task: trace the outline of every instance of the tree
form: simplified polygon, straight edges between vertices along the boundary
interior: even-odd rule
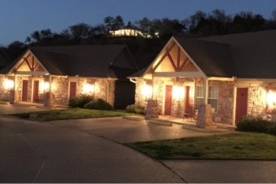
[[[116,16],[115,18],[110,16],[106,17],[104,19],[104,26],[108,32],[112,30],[116,30],[119,29],[124,28],[125,25],[124,22],[123,18],[120,16]]]
[[[87,39],[91,37],[93,37],[93,28],[87,24],[83,23],[79,23],[81,24],[75,24],[77,25],[70,26],[69,31],[69,33],[73,40],[82,40]]]

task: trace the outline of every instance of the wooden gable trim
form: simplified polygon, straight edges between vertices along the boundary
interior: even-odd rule
[[[158,58],[159,56],[160,58],[160,55],[166,51],[166,49],[172,41],[173,39],[172,37],[165,45],[159,53],[152,62],[147,68],[143,74],[143,76],[147,73],[151,71],[152,70],[154,69],[152,69],[154,64]],[[160,60],[162,59],[160,59],[158,64],[156,65],[160,65]],[[166,56],[164,58],[164,54],[162,58],[163,58],[163,61]]]
[[[184,61],[186,62],[181,65],[183,66],[179,66],[179,70],[183,69],[187,63],[188,60],[194,65],[197,70],[201,73],[204,78],[207,78],[207,76],[203,71],[196,63],[192,58],[185,50],[177,40],[173,37],[166,43],[166,44],[153,61],[148,67],[143,74],[143,76],[149,72],[151,72],[155,71],[158,66],[160,65],[167,55],[166,54],[168,50],[167,47],[171,44],[173,45],[169,48],[171,49],[176,45],[177,45],[179,50],[181,51],[186,55],[187,59]],[[155,67],[153,69],[153,66],[156,61],[161,54],[162,54],[165,53],[161,58]]]
[[[175,66],[171,57],[169,53],[174,47],[175,45],[175,43],[173,43],[170,48],[166,49],[166,53],[164,53],[164,54],[157,64],[153,69],[154,72],[163,61],[166,57],[169,57],[170,61],[170,63],[171,61],[173,66],[175,69],[174,65]]]
[[[181,52],[180,54],[180,49],[181,48],[177,47],[177,70],[181,70],[180,63],[180,56]]]
[[[202,73],[205,78],[207,78],[207,76],[203,71],[196,63],[192,58],[185,50],[177,40],[173,37],[172,36],[172,40],[175,41],[175,42],[178,46],[184,53],[191,62],[196,68],[196,69]]]
[[[180,77],[185,78],[197,77],[199,78],[204,77],[201,72],[156,72],[158,73],[154,73],[153,76],[156,77],[177,77],[182,78]]]
[[[31,55],[32,55],[33,59],[33,63],[35,58],[37,61],[37,63],[34,69],[40,65],[44,71],[47,71],[44,73],[49,73],[49,72],[46,68],[33,53],[31,50],[27,50],[23,56],[19,58],[15,65],[10,69],[8,73],[10,74],[14,72],[13,71],[17,69],[23,62],[26,62],[31,71],[33,72],[32,67],[26,59],[28,57]]]
[[[174,62],[170,53],[168,51],[167,55],[170,61],[170,62],[172,65],[175,71],[177,71],[177,67]]]
[[[189,63],[189,59],[188,56],[179,68],[179,70],[185,69],[183,68]]]

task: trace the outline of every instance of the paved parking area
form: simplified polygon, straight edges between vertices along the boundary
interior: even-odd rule
[[[52,125],[47,123],[33,122],[9,118],[0,118],[0,182],[70,182],[149,182],[182,182],[181,178],[176,175],[169,169],[159,162],[122,145],[75,128],[72,126],[61,127]]]
[[[120,118],[95,119],[77,120],[70,120],[51,122],[33,122],[10,118],[0,118],[0,182],[170,182],[208,182],[212,183],[221,182],[276,182],[276,162],[272,161],[206,161],[180,160],[162,161],[162,164],[117,142],[123,143],[177,138],[193,136],[204,136],[214,134],[218,132],[185,129],[176,125],[171,127],[149,124],[139,121],[132,121]]]

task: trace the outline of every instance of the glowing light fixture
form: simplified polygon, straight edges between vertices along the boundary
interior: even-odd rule
[[[272,109],[276,109],[276,91],[269,90],[267,93],[266,97],[266,101],[269,109],[272,110]]]
[[[185,99],[184,98],[184,87],[178,86],[174,86],[173,89],[173,98],[178,101]]]
[[[14,81],[9,79],[6,79],[4,82],[4,87],[6,90],[10,90],[14,88]]]
[[[86,83],[83,87],[82,91],[84,95],[85,94],[90,95],[94,93],[95,91],[95,85],[93,84]]]
[[[152,86],[151,86],[147,84],[145,84],[143,88],[143,89],[142,93],[145,98],[146,99],[150,99],[152,96]]]
[[[48,82],[44,82],[43,84],[43,88],[44,92],[49,92],[50,88],[50,83]]]

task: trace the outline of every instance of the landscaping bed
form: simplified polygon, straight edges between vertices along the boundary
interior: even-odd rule
[[[25,119],[36,121],[50,121],[57,120],[76,119],[97,118],[109,117],[113,117],[126,116],[131,114],[121,111],[117,111],[97,110],[88,109],[74,108],[68,108],[70,109],[60,110],[52,110],[48,111],[32,112],[26,113],[14,114],[14,116]]]
[[[236,134],[219,135],[206,137],[188,138],[173,140],[161,141],[147,142],[128,144],[131,147],[137,150],[154,158],[159,159],[206,159],[229,160],[276,160],[276,136],[271,135],[267,134],[255,133],[234,133]]]

